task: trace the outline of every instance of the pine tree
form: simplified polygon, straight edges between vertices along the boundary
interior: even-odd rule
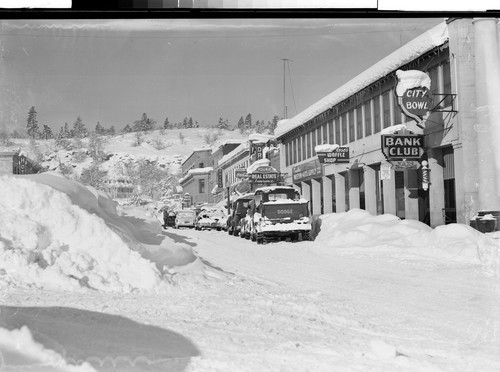
[[[244,123],[244,133],[248,134],[251,133],[252,129],[253,129],[252,118],[251,114],[249,113],[246,117]]]
[[[95,129],[95,133],[98,135],[103,135],[105,134],[105,130],[103,126],[99,123],[101,122],[97,122]]]
[[[194,128],[193,120],[191,116],[188,121],[187,127],[190,128]]]
[[[73,137],[78,138],[76,139],[81,139],[87,136],[87,131],[83,122],[79,115],[73,125]]]
[[[199,124],[198,121],[195,121],[193,128],[199,128]]]
[[[44,125],[43,130],[42,136],[45,140],[54,138],[53,137],[53,134],[51,129],[48,125]]]
[[[240,132],[241,133],[243,134],[245,130],[245,123],[243,117],[241,116],[237,124],[237,127]]]
[[[116,133],[115,127],[113,125],[107,130],[107,134],[111,136],[114,136]]]
[[[165,129],[173,129],[173,125],[169,122],[168,117],[167,117],[164,122],[163,127]]]
[[[186,116],[183,120],[182,125],[181,129],[182,128],[188,128],[188,120]]]
[[[131,127],[130,127],[128,123],[124,128],[123,131],[123,133],[129,133],[133,131]]]
[[[62,138],[68,138],[73,137],[73,136],[70,130],[67,122],[65,122],[64,129],[62,129],[62,134],[63,134]]]
[[[38,126],[37,117],[37,113],[34,107],[35,106],[32,106],[29,111],[28,115],[27,124],[27,133],[29,138],[33,139],[37,136],[39,128]]]
[[[256,133],[264,133],[266,129],[266,126],[264,120],[259,121],[258,119],[255,124],[255,129]]]
[[[153,130],[156,123],[156,121],[148,117],[146,113],[143,113],[141,119],[134,122],[134,125],[133,130],[136,131],[149,131]]]
[[[277,126],[278,122],[281,119],[276,115],[275,114],[271,122],[268,122],[268,126],[269,132],[270,134],[274,134],[274,132]]]

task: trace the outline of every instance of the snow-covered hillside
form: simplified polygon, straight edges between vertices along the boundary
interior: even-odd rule
[[[196,149],[216,147],[230,140],[246,140],[247,138],[238,131],[230,131],[207,128],[194,128],[188,129],[156,130],[143,134],[138,145],[136,132],[131,133],[102,137],[103,143],[103,151],[107,155],[106,160],[101,166],[103,170],[108,172],[110,178],[116,177],[121,170],[121,164],[129,161],[133,162],[140,158],[154,162],[163,169],[167,169],[174,174],[178,174],[180,170],[180,164]],[[36,140],[36,147],[32,146],[28,139],[11,139],[8,146],[0,145],[0,151],[14,151],[21,150],[27,153],[28,157],[41,160],[41,165],[52,171],[61,172],[61,165],[71,168],[73,178],[78,178],[84,168],[88,168],[92,163],[92,159],[88,154],[88,139],[83,139],[82,148],[66,149],[57,146],[54,139],[48,140]]]

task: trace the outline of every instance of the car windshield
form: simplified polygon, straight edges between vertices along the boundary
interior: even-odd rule
[[[195,216],[195,212],[193,211],[180,211],[179,213],[178,211],[178,216],[181,217],[190,217]]]

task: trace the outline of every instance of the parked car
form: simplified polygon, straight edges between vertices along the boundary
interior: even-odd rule
[[[194,210],[190,209],[182,209],[177,212],[175,220],[175,224],[174,227],[177,228],[184,227],[188,227],[192,228],[195,227],[196,221],[196,213]]]
[[[223,221],[227,218],[225,213],[221,208],[202,208],[199,213],[197,219],[195,227],[198,230],[215,229],[219,232],[222,228]]]
[[[227,220],[227,230],[229,235],[239,236],[241,229],[241,220],[245,218],[249,205],[250,201],[254,199],[254,193],[239,196],[233,203],[231,213]]]
[[[164,226],[165,228],[169,226],[174,228],[176,219],[176,214],[173,210],[169,210],[165,209],[163,212]]]

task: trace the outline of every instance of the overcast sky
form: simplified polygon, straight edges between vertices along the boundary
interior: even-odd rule
[[[289,118],[311,105],[410,40],[442,21],[442,18],[386,19],[379,18],[347,19],[249,19],[120,20],[0,20],[1,79],[0,92],[0,129],[24,129],[29,108],[34,105],[38,113],[39,125],[48,124],[56,133],[65,122],[71,126],[79,115],[89,129],[94,129],[97,121],[107,128],[112,125],[120,129],[138,119],[144,112],[162,125],[167,116],[170,122],[179,122],[185,117],[191,117],[203,126],[217,124],[219,117],[227,118],[232,125],[251,112],[253,120],[271,120],[274,115],[283,116],[283,81],[285,76],[287,113]],[[282,58],[290,59],[284,75]]]

